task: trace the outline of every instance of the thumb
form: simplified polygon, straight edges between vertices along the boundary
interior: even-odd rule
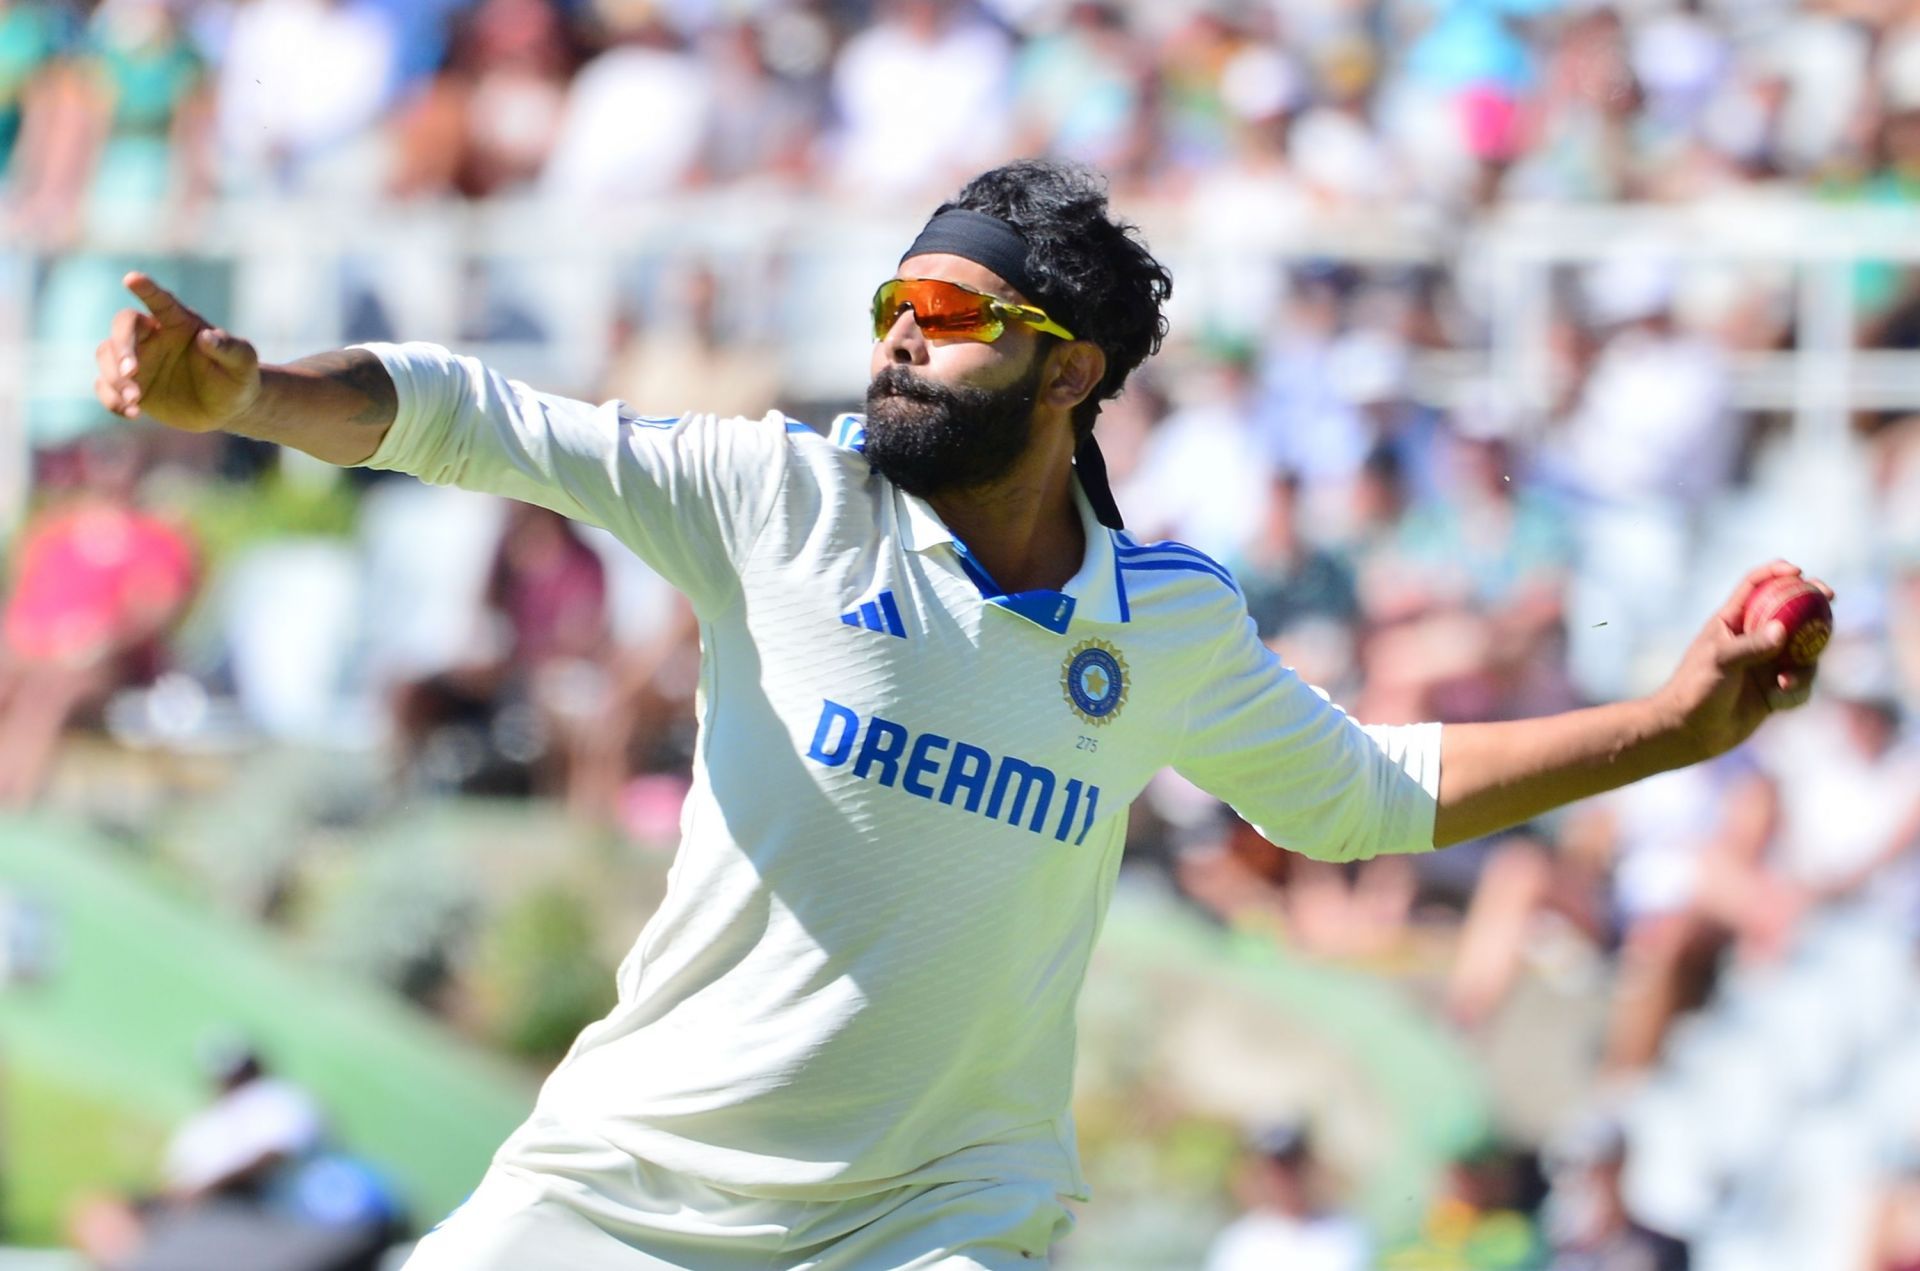
[[[223,329],[209,326],[196,333],[196,343],[203,352],[224,369],[241,374],[249,372],[257,362],[257,355],[250,342],[233,335]]]
[[[1787,631],[1783,623],[1775,619],[1756,631],[1742,634],[1733,638],[1728,644],[1722,660],[1724,665],[1746,667],[1774,661],[1785,648]]]

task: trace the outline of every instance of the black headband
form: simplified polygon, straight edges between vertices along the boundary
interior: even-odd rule
[[[950,209],[933,216],[900,260],[923,254],[950,254],[987,267],[1031,301],[1040,300],[1027,267],[1028,245],[1017,229],[1008,222],[986,213],[964,209]],[[1091,434],[1080,443],[1074,456],[1082,487],[1099,522],[1113,530],[1125,527],[1111,490],[1103,456]]]
[[[961,209],[954,209],[937,214],[926,225],[901,259],[924,254],[952,254],[989,268],[1031,301],[1037,298],[1027,266],[1028,247],[1025,240],[1010,223],[986,213]]]

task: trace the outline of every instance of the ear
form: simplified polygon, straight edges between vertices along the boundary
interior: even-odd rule
[[[1051,406],[1068,412],[1092,395],[1104,376],[1107,363],[1104,351],[1091,341],[1079,340],[1061,344],[1051,354],[1052,365],[1050,375],[1042,392],[1042,399]]]

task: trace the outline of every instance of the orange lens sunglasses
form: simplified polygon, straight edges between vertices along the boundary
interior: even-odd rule
[[[922,332],[931,339],[955,339],[990,343],[1002,337],[1009,322],[1018,322],[1070,341],[1077,338],[1037,307],[1015,304],[956,283],[926,278],[895,279],[882,283],[873,297],[874,339],[883,339],[904,309],[911,309]]]

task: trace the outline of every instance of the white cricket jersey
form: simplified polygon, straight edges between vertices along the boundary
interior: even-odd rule
[[[968,1178],[1045,1181],[1064,1194],[1084,1195],[1070,1115],[1075,1005],[1119,865],[1128,805],[1156,770],[1171,764],[1284,846],[1329,861],[1430,849],[1438,789],[1439,725],[1362,729],[1263,647],[1228,573],[1180,544],[1141,544],[1101,526],[1078,495],[1087,540],[1083,567],[1063,590],[1003,595],[927,505],[873,472],[859,450],[860,418],[843,415],[831,439],[787,418],[639,417],[620,402],[592,405],[538,393],[434,345],[373,345],[399,390],[397,419],[369,465],[526,500],[608,529],[689,596],[700,620],[703,655],[696,764],[666,897],[619,970],[617,1006],[584,1032],[544,1086],[533,1118],[501,1149],[501,1162],[558,1171],[607,1145],[738,1194],[836,1199],[915,1182]]]

